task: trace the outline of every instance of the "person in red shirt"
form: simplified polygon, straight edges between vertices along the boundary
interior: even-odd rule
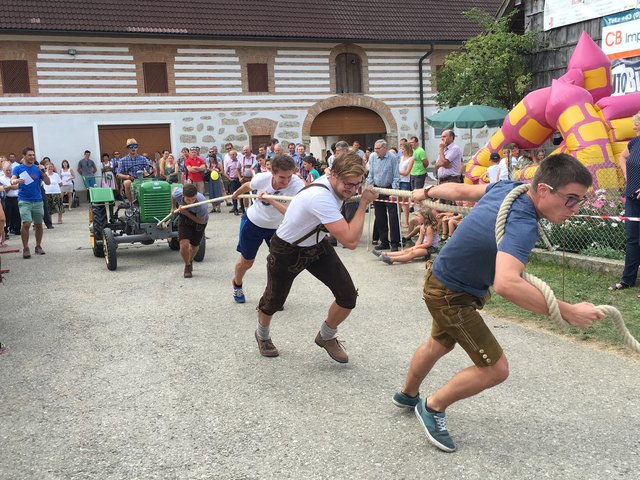
[[[198,193],[204,193],[204,173],[207,168],[204,159],[198,156],[198,148],[195,146],[191,146],[189,156],[185,161],[185,165],[187,172],[188,181],[196,186]]]

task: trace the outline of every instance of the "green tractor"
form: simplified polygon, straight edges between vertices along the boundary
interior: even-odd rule
[[[90,242],[95,257],[104,257],[108,270],[117,270],[117,248],[120,243],[141,243],[145,245],[153,244],[157,240],[167,240],[171,250],[179,250],[177,216],[168,222],[166,229],[159,227],[158,223],[170,213],[172,205],[172,189],[179,185],[160,180],[134,180],[132,187],[132,191],[138,203],[132,207],[125,203],[116,204],[113,189],[94,187],[89,190],[91,205],[90,214]],[[206,244],[205,236],[203,236],[197,253],[193,260],[200,262],[204,259]]]

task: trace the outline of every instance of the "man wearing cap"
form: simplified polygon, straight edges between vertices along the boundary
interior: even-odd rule
[[[193,145],[190,149],[189,156],[185,161],[185,167],[187,171],[187,177],[189,181],[195,185],[198,193],[203,194],[204,192],[204,173],[207,168],[204,159],[198,155],[199,148]]]
[[[201,205],[190,208],[190,205],[198,202],[202,202],[206,200],[203,194],[198,192],[194,184],[188,184],[181,188],[176,188],[172,194],[172,203],[173,211],[179,213],[178,238],[180,246],[180,253],[185,264],[184,271],[184,278],[192,278],[193,260],[199,248],[200,242],[204,234],[208,220],[208,205]]]
[[[130,204],[134,202],[131,189],[131,184],[138,176],[138,172],[142,171],[144,176],[155,176],[156,172],[150,161],[144,156],[138,154],[138,144],[134,137],[127,140],[128,154],[119,160],[116,177],[123,183],[126,197]]]

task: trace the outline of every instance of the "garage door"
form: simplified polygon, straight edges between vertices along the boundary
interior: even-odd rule
[[[314,120],[309,133],[313,136],[334,135],[341,135],[374,134],[380,136],[386,134],[386,128],[384,123],[380,116],[371,110],[359,107],[338,107],[320,113]]]
[[[9,153],[14,153],[19,160],[21,158],[23,149],[28,146],[34,147],[33,132],[31,127],[11,127],[9,128],[0,128],[0,156],[8,157]],[[38,152],[35,153],[38,157]]]
[[[139,145],[138,153],[142,154],[147,154],[150,159],[154,159],[154,152],[158,151],[161,152],[164,148],[171,150],[170,124],[151,124],[141,125],[137,124],[135,125],[103,125],[98,127],[100,147],[100,154],[107,153],[111,156],[115,150],[120,152],[121,156],[126,155],[126,142],[128,138],[135,138]],[[100,155],[94,155],[95,159]]]

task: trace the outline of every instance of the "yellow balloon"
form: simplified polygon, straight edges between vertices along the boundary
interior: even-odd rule
[[[210,177],[212,181],[217,181],[219,179],[219,175],[217,171],[213,170],[210,174]]]

